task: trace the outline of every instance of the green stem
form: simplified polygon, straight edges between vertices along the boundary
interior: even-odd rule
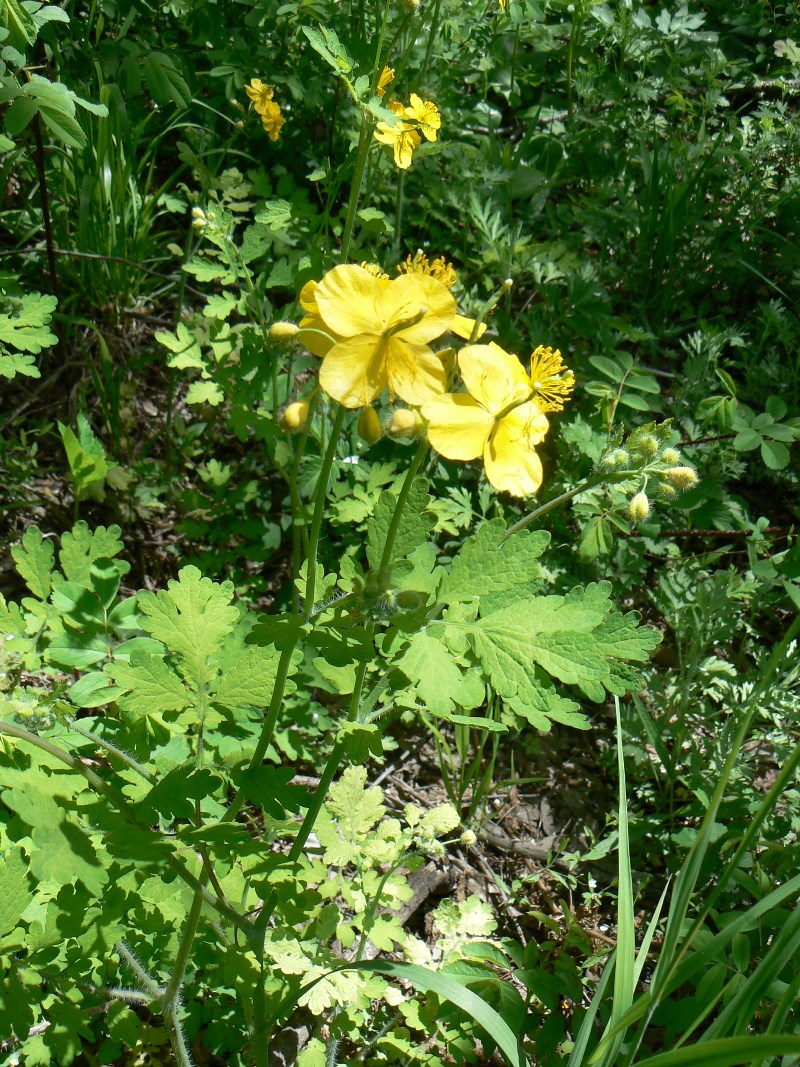
[[[348,259],[362,182],[371,142],[372,123],[366,111],[362,116],[361,126],[354,167],[341,250],[341,262],[346,263]]]
[[[419,445],[406,474],[401,490],[396,503],[386,538],[379,566],[379,571],[385,570],[390,563],[404,508],[411,490],[414,479],[423,461],[429,446],[427,440],[422,440]]]
[[[424,84],[435,41],[437,37],[440,16],[441,0],[435,0],[428,37],[425,54],[420,75],[420,82]]]
[[[591,476],[579,485],[542,505],[507,529],[507,538],[526,528],[545,514],[583,492],[605,482],[612,484],[624,481],[642,473],[639,471],[626,471],[622,472],[602,472]]]
[[[304,617],[307,621],[313,612],[316,587],[316,570],[319,541],[330,475],[337,449],[340,435],[347,409],[340,405],[337,409],[316,487],[314,510],[309,538],[309,547],[306,566],[305,601]]]

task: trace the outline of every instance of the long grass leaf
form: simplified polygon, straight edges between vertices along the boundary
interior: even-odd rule
[[[738,1065],[752,1064],[767,1056],[786,1056],[792,1053],[800,1053],[800,1037],[792,1035],[759,1035],[728,1038],[702,1043],[664,1053],[638,1061],[639,1067],[682,1067],[687,1064],[693,1067],[734,1067]]]

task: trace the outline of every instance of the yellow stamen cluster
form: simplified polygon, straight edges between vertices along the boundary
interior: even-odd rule
[[[575,380],[573,372],[565,367],[560,351],[544,346],[538,346],[532,354],[530,376],[535,396],[541,411],[561,411],[574,388]]]
[[[441,256],[431,262],[423,251],[419,250],[413,256],[409,255],[404,261],[397,266],[398,273],[405,274],[417,274],[430,275],[443,283],[448,289],[452,289],[457,281],[457,275],[452,265]]]
[[[264,130],[272,141],[277,141],[285,121],[280,106],[274,99],[274,87],[255,78],[244,88],[251,102],[252,106],[261,119],[262,125]]]
[[[361,263],[361,267],[374,277],[380,279],[388,281],[390,276],[384,272],[379,264],[371,263],[365,261]]]

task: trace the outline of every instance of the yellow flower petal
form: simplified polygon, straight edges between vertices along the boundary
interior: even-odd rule
[[[443,394],[447,384],[447,377],[443,363],[433,351],[424,344],[413,344],[398,336],[388,338],[388,349],[386,357],[386,370],[390,388],[407,403],[417,407],[430,398]]]
[[[391,281],[386,288],[381,306],[384,316],[384,328],[402,335],[404,341],[417,344],[427,344],[447,331],[456,311],[455,301],[447,287],[433,277],[424,275],[401,275]],[[397,329],[405,320],[408,324]],[[425,313],[419,317],[423,308]]]
[[[370,403],[388,384],[386,353],[386,341],[373,333],[350,337],[332,347],[323,360],[320,369],[319,382],[326,393],[347,408],[358,408]]]
[[[487,408],[494,415],[500,415],[510,404],[526,401],[531,395],[530,380],[516,356],[507,353],[497,345],[492,343],[487,345],[475,345],[464,348],[459,354],[458,361],[463,380],[468,392]]]
[[[443,456],[456,460],[468,461],[481,457],[494,424],[494,418],[476,400],[466,394],[445,394],[429,400],[422,405],[422,413],[429,423],[428,436],[432,447]]]
[[[514,420],[506,418],[497,423],[484,450],[484,462],[486,474],[489,481],[496,490],[522,497],[533,494],[540,488],[543,477],[542,465],[532,442],[519,432],[519,427]]]
[[[476,320],[457,314],[454,318],[449,329],[459,337],[468,341],[472,340],[472,335],[475,325]],[[476,339],[480,339],[486,331],[487,327],[486,323],[481,323],[477,335]]]
[[[361,267],[354,264],[346,264],[335,267],[325,275],[316,288],[315,297],[319,315],[332,331],[343,338],[361,334],[381,333],[383,317],[378,307],[384,287],[378,280]]]

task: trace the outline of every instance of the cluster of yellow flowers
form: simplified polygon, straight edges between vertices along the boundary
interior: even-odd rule
[[[263,128],[272,141],[277,141],[285,121],[280,106],[274,99],[274,88],[254,77],[249,84],[245,86],[245,90],[251,102],[254,109],[261,118]]]
[[[494,343],[466,345],[453,360],[453,349],[436,352],[430,343],[450,332],[468,339],[475,333],[475,322],[456,314],[456,303],[443,277],[452,285],[456,277],[451,265],[419,255],[399,266],[399,276],[393,279],[355,264],[335,266],[319,282],[309,281],[300,292],[300,303],[306,313],[298,328],[285,323],[274,324],[273,335],[276,340],[297,336],[311,352],[322,358],[318,382],[326,393],[348,409],[364,408],[377,418],[368,406],[385,389],[416,410],[397,421],[397,437],[418,435],[426,422],[429,442],[444,457],[465,462],[482,457],[488,479],[495,488],[521,497],[536,492],[542,481],[542,465],[535,448],[544,438],[550,425],[545,413],[561,410],[574,386],[574,374],[565,368],[560,352],[540,346],[532,355],[529,374],[517,358]],[[466,392],[449,392],[457,369]]]
[[[373,137],[379,142],[393,147],[394,160],[399,169],[407,169],[411,163],[414,149],[421,144],[422,137],[431,142],[436,141],[441,124],[441,114],[432,101],[423,101],[417,94],[411,93],[409,105],[405,106],[398,101],[390,100],[387,107],[400,118],[392,124],[378,121]],[[378,95],[383,99],[387,88],[394,79],[394,69],[384,66],[379,79],[377,89]]]

